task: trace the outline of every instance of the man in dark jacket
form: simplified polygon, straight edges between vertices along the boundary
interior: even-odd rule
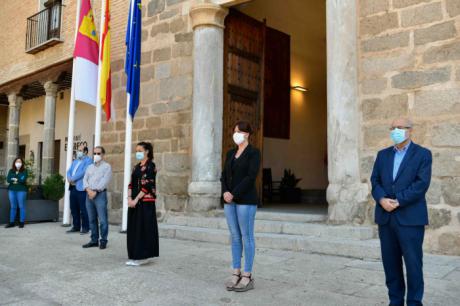
[[[405,293],[406,289],[403,270],[403,257],[406,268],[407,276],[407,305],[421,305],[424,291],[423,268],[423,252],[422,248],[424,237],[425,227],[428,223],[427,205],[425,195],[429,187],[431,178],[432,156],[431,151],[412,142],[411,138],[412,130],[412,122],[405,118],[399,118],[392,123],[390,136],[395,145],[379,151],[375,162],[371,178],[372,188],[372,195],[376,202],[375,221],[378,224],[382,258],[388,290],[390,305],[404,305]]]

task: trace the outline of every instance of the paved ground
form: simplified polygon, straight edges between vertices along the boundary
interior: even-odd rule
[[[65,229],[55,223],[29,225],[24,229],[0,229],[0,305],[9,305],[199,305],[322,305],[386,305],[386,291],[380,262],[356,260],[331,256],[310,255],[302,253],[261,249],[257,250],[255,269],[256,290],[245,293],[225,292],[223,283],[229,272],[230,260],[229,247],[223,245],[163,239],[160,243],[161,256],[152,264],[142,267],[126,267],[124,263],[126,259],[125,236],[116,232],[114,226],[110,232],[108,250],[82,249],[81,245],[88,241],[88,236],[64,234]],[[460,305],[460,257],[426,256],[425,264],[426,286],[425,305]]]

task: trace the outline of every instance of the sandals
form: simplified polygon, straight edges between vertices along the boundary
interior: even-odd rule
[[[230,280],[225,283],[227,291],[233,291],[236,286],[237,286],[240,281],[242,277],[241,278],[241,273],[237,274],[233,273],[232,276],[238,277],[238,279],[236,283],[235,283],[231,280]]]
[[[247,276],[243,274],[242,278],[247,278],[251,281],[248,282],[248,284],[244,285],[240,282],[234,286],[233,291],[238,292],[245,292],[254,289],[254,279],[252,278],[252,274],[251,274]]]

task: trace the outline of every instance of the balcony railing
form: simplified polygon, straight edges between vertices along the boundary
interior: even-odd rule
[[[26,44],[25,48],[27,53],[36,53],[48,47],[61,42],[60,36],[61,34],[61,22],[62,4],[59,2],[55,3],[27,19],[27,25]]]

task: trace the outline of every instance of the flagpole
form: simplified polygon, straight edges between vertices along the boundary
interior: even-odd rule
[[[72,76],[71,87],[71,92],[69,112],[68,129],[67,141],[66,164],[66,174],[69,169],[72,163],[73,155],[74,137],[75,119],[75,103],[76,105],[75,97],[74,82],[75,78]],[[63,214],[63,226],[70,226],[70,194],[69,190],[70,184],[67,178],[65,181],[64,207]],[[81,0],[77,0],[76,15],[75,38],[75,42],[76,40],[78,31],[80,15],[81,4]],[[74,72],[76,63],[74,58],[72,72]]]
[[[125,139],[124,172],[123,192],[122,219],[122,223],[121,232],[126,232],[127,230],[128,201],[128,187],[130,182],[131,168],[131,163],[132,129],[132,119],[130,113],[130,94],[127,89],[126,111],[125,126]],[[127,36],[131,31],[131,27],[130,23],[132,19],[132,15],[134,11],[134,4],[135,0],[130,0],[130,14],[128,18],[128,23]]]
[[[101,142],[101,117],[102,113],[101,96],[100,98],[101,91],[100,86],[101,88],[101,81],[102,69],[101,56],[103,51],[102,48],[103,42],[103,38],[102,34],[104,29],[105,19],[106,18],[105,13],[105,4],[106,0],[101,0],[101,10],[100,29],[99,36],[100,34],[99,45],[98,68],[98,78],[96,106],[95,130],[95,146],[100,146]]]
[[[127,230],[127,224],[128,202],[128,187],[130,182],[131,168],[131,157],[132,135],[132,120],[129,112],[130,106],[130,95],[131,94],[127,93],[126,112],[125,137],[125,145],[124,168],[124,174],[123,195],[122,218],[122,227],[121,231],[124,232]]]

